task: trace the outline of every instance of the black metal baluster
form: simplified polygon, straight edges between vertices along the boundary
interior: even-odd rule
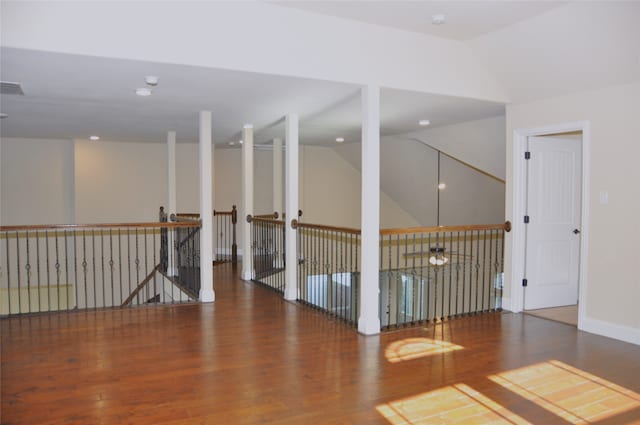
[[[27,295],[28,307],[27,312],[31,312],[31,278],[30,251],[30,247],[29,232],[27,231],[25,232],[26,246],[26,261],[25,266],[27,281]]]
[[[37,287],[37,294],[38,308],[38,312],[42,312],[41,299],[41,286],[42,280],[41,282],[40,263],[40,236],[38,231],[36,229],[36,265]]]
[[[45,239],[46,261],[47,287],[47,311],[51,311],[51,288],[50,273],[49,238],[48,230],[45,230]],[[19,266],[18,269],[18,280],[20,275],[19,272]],[[18,256],[18,262],[19,260],[19,254]],[[16,234],[17,236],[17,231]]]
[[[57,229],[54,233],[55,237],[55,263],[54,265],[56,272],[57,298],[57,311],[61,311],[60,300],[61,300],[60,293],[60,273],[59,250],[58,232]]]
[[[91,232],[92,246],[92,269],[93,283],[94,305],[94,309],[98,309],[97,296],[97,288],[96,269],[96,265],[95,260],[96,262],[95,241],[95,234],[96,230],[92,228]]]
[[[475,231],[476,243],[476,253],[477,257],[475,265],[476,272],[475,279],[475,290],[476,288],[475,297],[475,308],[474,313],[478,313],[478,298],[479,288],[480,282],[479,284],[480,254],[480,238],[479,231]]]
[[[69,272],[68,257],[68,235],[66,230],[63,230],[64,242],[64,257],[65,279],[67,284],[66,287],[67,309],[70,310],[74,307],[71,302],[69,298],[69,285],[73,283],[70,280]]]
[[[459,286],[460,258],[460,231],[458,231],[456,237],[456,282],[455,293],[456,291],[455,302],[456,307],[455,310],[455,315],[457,316],[460,314],[459,309],[460,306],[459,301],[459,294],[460,290]],[[463,259],[464,262],[464,256]]]
[[[83,271],[84,291],[85,299],[84,308],[87,309],[89,308],[88,299],[87,280],[87,276],[88,270],[87,272],[86,249],[86,232],[83,228],[82,233],[83,255],[83,259],[82,263]]]

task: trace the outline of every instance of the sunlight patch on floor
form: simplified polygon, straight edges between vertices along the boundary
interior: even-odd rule
[[[640,407],[640,395],[634,392],[561,362],[553,360],[547,362],[536,364],[526,367],[489,376],[491,380],[546,409],[572,424],[585,424],[600,420]]]
[[[424,338],[406,338],[389,344],[385,350],[385,357],[389,362],[394,363],[423,357],[463,349],[463,347],[449,342]]]
[[[375,408],[393,425],[437,424],[484,425],[515,424],[519,425],[529,424],[530,423],[465,384],[457,384],[407,398],[379,405]]]

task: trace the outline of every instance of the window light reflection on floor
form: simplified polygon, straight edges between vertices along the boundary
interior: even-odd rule
[[[634,392],[559,361],[552,360],[547,362],[535,364],[530,366],[489,376],[491,380],[546,409],[572,424],[586,424],[601,420],[633,409],[640,408],[640,395]]]
[[[379,413],[385,417],[392,425],[424,424],[462,424],[466,425],[481,424],[509,424],[524,425],[530,423],[472,388],[464,384],[456,384],[412,397],[383,404],[376,407]]]
[[[385,357],[389,362],[394,363],[423,357],[463,349],[463,347],[449,342],[424,338],[407,338],[390,343],[385,350]]]

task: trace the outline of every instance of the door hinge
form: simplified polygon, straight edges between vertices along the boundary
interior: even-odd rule
[[[531,157],[531,153],[530,151],[526,151],[524,155],[525,160],[529,160]]]
[[[530,222],[530,217],[527,215],[525,215],[524,218],[524,223],[526,224]]]
[[[525,279],[522,279],[522,285],[523,287],[527,287],[528,285],[528,281],[525,277]]]

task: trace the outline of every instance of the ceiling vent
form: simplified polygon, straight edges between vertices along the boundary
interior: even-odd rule
[[[0,94],[7,95],[22,95],[23,97],[24,93],[22,88],[21,83],[0,81]]]

